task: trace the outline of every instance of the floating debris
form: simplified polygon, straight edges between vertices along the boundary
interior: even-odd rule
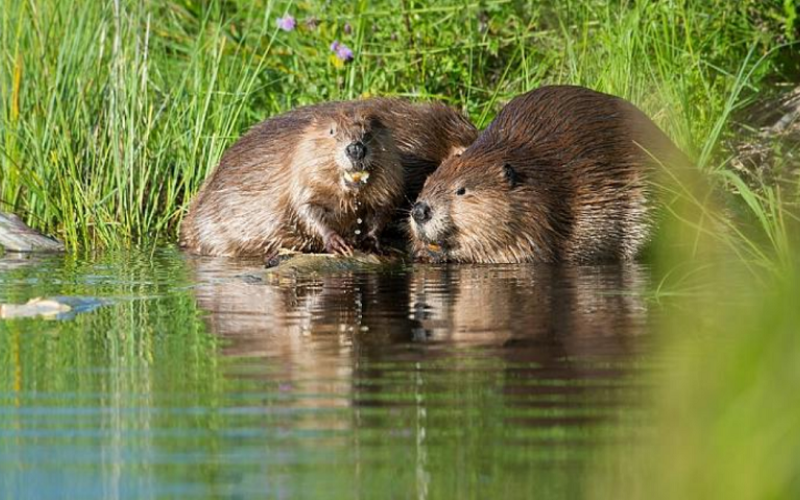
[[[0,319],[15,319],[37,317],[60,320],[71,319],[78,313],[91,311],[109,302],[100,299],[91,297],[78,297],[59,296],[47,298],[36,297],[23,304],[0,304]]]

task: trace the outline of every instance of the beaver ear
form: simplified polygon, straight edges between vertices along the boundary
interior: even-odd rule
[[[380,117],[376,115],[371,115],[366,116],[366,121],[369,125],[371,129],[379,129],[386,128],[383,123]]]
[[[512,189],[517,186],[519,182],[519,177],[516,171],[510,163],[505,163],[503,166],[503,170],[504,176],[506,180],[509,184]]]

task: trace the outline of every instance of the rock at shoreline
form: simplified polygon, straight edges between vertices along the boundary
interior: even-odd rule
[[[45,236],[29,227],[18,217],[12,214],[0,212],[0,246],[11,252],[64,252],[64,245],[58,240]]]

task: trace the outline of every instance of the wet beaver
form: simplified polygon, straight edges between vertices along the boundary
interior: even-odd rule
[[[447,160],[428,180],[412,211],[411,226],[414,253],[421,260],[488,263],[507,263],[535,261],[584,263],[633,259],[650,237],[652,222],[650,178],[653,170],[687,160],[665,134],[642,112],[625,100],[580,87],[549,85],[513,99],[471,146],[460,155]]]
[[[359,101],[335,102],[303,107],[267,120],[254,127],[228,150],[195,199],[181,227],[180,245],[192,252],[207,255],[272,257],[281,248],[310,252],[350,253],[354,246],[378,247],[378,237],[406,198],[417,194],[426,176],[449,155],[464,149],[478,135],[473,126],[460,114],[441,104],[413,104],[404,100],[375,98]]]

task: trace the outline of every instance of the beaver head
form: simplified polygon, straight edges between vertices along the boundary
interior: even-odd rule
[[[334,163],[337,169],[342,189],[346,191],[356,191],[368,184],[375,169],[398,164],[393,138],[390,129],[386,127],[379,117],[365,109],[347,110],[316,120],[315,127],[319,141],[329,146],[327,150],[332,152]]]
[[[546,234],[542,225],[542,209],[531,202],[535,197],[530,186],[514,163],[514,158],[501,148],[486,148],[476,144],[463,152],[447,159],[427,180],[421,193],[411,211],[410,224],[414,254],[418,259],[439,262],[505,263],[526,261],[546,250],[546,245],[540,245],[540,235]]]

